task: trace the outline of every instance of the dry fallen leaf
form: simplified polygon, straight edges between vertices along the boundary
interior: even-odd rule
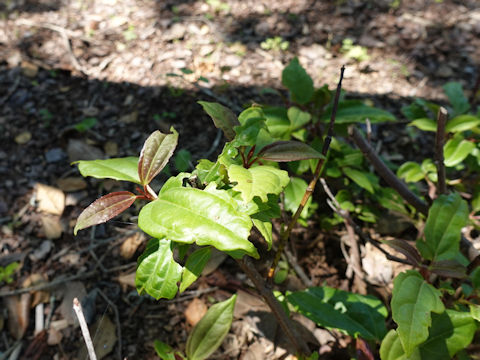
[[[122,290],[125,292],[127,291],[127,287],[130,286],[135,288],[135,281],[136,271],[132,272],[133,273],[118,276],[116,279],[121,285],[122,286]]]
[[[201,319],[205,314],[207,311],[207,307],[203,300],[202,300],[198,298],[194,298],[189,304],[186,309],[185,312],[185,316],[187,321],[191,326],[195,326]]]
[[[126,238],[123,242],[120,248],[120,252],[121,256],[125,259],[130,259],[135,253],[137,249],[142,243],[146,238],[144,234],[145,233],[136,232],[136,233]]]
[[[36,76],[38,72],[38,66],[30,62],[24,61],[23,61],[21,65],[22,71],[23,74],[28,77],[32,78],[36,77]]]
[[[119,119],[120,122],[128,124],[137,122],[138,116],[138,111],[134,111],[134,112],[121,116]]]
[[[57,182],[57,186],[62,190],[65,192],[73,192],[85,189],[87,188],[87,184],[85,180],[83,178],[79,177],[65,177],[67,178],[58,179]]]
[[[65,207],[65,196],[63,192],[59,189],[49,186],[37,183],[35,187],[36,197],[38,204],[37,210],[56,215],[61,215]]]
[[[48,331],[48,333],[47,344],[51,346],[56,345],[58,345],[61,341],[63,337],[62,333],[58,331],[54,328],[50,328]]]
[[[60,290],[63,294],[63,300],[59,308],[62,315],[67,320],[69,324],[75,324],[77,319],[73,311],[73,299],[78,298],[80,302],[87,294],[85,287],[82,282],[75,281],[66,283]]]
[[[57,239],[61,237],[63,230],[62,225],[58,216],[53,217],[51,216],[43,216],[41,217],[42,227],[43,233],[47,239]]]
[[[98,360],[100,360],[113,351],[115,344],[117,340],[116,331],[116,326],[112,322],[107,315],[106,315],[99,318],[92,326],[91,330],[91,334],[95,334],[93,341],[96,355]],[[80,350],[78,356],[79,359],[83,359],[87,358],[87,353],[84,345]]]
[[[30,132],[26,131],[21,133],[15,137],[15,142],[20,145],[21,145],[25,144],[31,140],[32,136],[32,135]]]
[[[8,326],[10,334],[17,340],[20,340],[24,335],[29,323],[29,312],[30,308],[31,296],[29,293],[24,293],[26,294],[11,296],[7,297],[4,299],[8,313]]]
[[[48,280],[46,276],[42,274],[38,273],[33,273],[24,280],[22,286],[25,288],[35,286],[47,282]],[[50,295],[48,291],[39,290],[33,293],[32,307],[34,307],[40,303],[48,303],[50,300]]]

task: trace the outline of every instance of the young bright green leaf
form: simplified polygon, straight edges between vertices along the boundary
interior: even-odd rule
[[[187,260],[182,274],[182,280],[180,286],[180,291],[181,293],[187,289],[201,274],[211,255],[211,247],[206,247],[197,250],[190,255]]]
[[[441,299],[441,292],[426,282],[418,272],[411,270],[400,274],[395,278],[392,298],[391,303],[393,320],[398,324],[397,332],[399,336],[405,352],[407,356],[410,356],[418,345],[422,344],[428,337],[428,332],[431,325],[431,312],[442,313],[445,309]]]
[[[420,353],[419,348],[415,348],[410,356],[406,356],[402,343],[398,334],[394,329],[391,329],[382,341],[380,349],[380,356],[381,360],[422,360]]]
[[[284,69],[282,73],[282,84],[290,90],[292,99],[295,102],[299,104],[304,104],[311,100],[314,93],[313,81],[306,71],[300,64],[296,56]]]
[[[429,212],[424,230],[425,240],[418,239],[416,244],[418,249],[424,258],[432,261],[449,260],[454,258],[459,250],[459,245],[461,234],[461,229],[466,225],[468,218],[468,204],[456,193],[448,195],[442,195],[437,198],[429,210]]]
[[[143,294],[145,292],[157,300],[161,298],[172,299],[176,294],[178,290],[177,283],[181,278],[182,270],[182,266],[175,262],[173,257],[172,244],[171,240],[161,239],[153,239],[148,242],[145,252],[138,258],[138,267],[136,273],[135,285],[139,294]]]
[[[141,151],[138,166],[138,174],[142,185],[148,185],[153,179],[165,166],[172,155],[176,147],[178,139],[178,134],[173,127],[171,128],[172,134],[164,134],[157,130],[150,135],[145,142]]]
[[[240,124],[235,114],[228,108],[218,103],[202,101],[198,101],[198,102],[212,119],[216,127],[220,129],[224,132],[226,138],[230,141],[235,137],[234,127],[240,125]]]
[[[468,155],[472,153],[473,149],[475,149],[475,143],[468,141],[464,139],[460,136],[456,136],[449,140],[448,140],[444,147],[444,163],[446,167],[453,167],[457,165],[463,161]]]
[[[258,157],[266,160],[278,162],[285,162],[301,160],[312,159],[319,159],[325,157],[320,153],[308,145],[304,143],[296,141],[278,141],[266,146],[258,153]]]
[[[347,167],[345,167],[341,169],[347,177],[348,177],[358,185],[373,194],[374,193],[374,189],[372,183],[370,179],[366,174],[365,172],[353,168]]]
[[[201,360],[205,359],[215,351],[220,346],[230,329],[233,318],[233,313],[237,295],[233,295],[230,299],[216,304],[211,307],[204,316],[193,329],[188,338],[186,346],[186,353],[189,360]]]
[[[219,185],[223,184],[223,181],[226,174],[225,168],[218,162],[214,163],[206,159],[201,159],[198,163],[195,170],[194,174],[196,174],[201,184],[207,185],[212,182],[216,182],[218,186]]]
[[[287,186],[284,191],[285,210],[292,212],[293,215],[297,210],[308,186],[305,180],[297,177],[292,177],[289,184]],[[300,215],[302,218],[306,218],[308,213],[308,209],[312,202],[312,198],[310,197]]]
[[[179,172],[183,172],[188,170],[190,167],[191,158],[191,154],[188,150],[184,149],[180,149],[176,154],[174,160],[175,167]]]
[[[102,160],[83,160],[75,162],[78,166],[80,173],[85,177],[90,176],[96,178],[108,178],[123,181],[128,181],[141,184],[138,174],[138,157],[127,157],[123,158],[117,158]]]
[[[445,92],[449,100],[452,105],[454,111],[454,115],[458,115],[466,113],[470,109],[470,105],[468,100],[465,96],[461,84],[457,82],[449,82],[443,86]]]
[[[445,129],[446,132],[451,132],[455,133],[474,129],[475,128],[480,126],[480,118],[472,115],[460,115],[452,119],[447,122]]]
[[[175,357],[175,352],[169,345],[162,342],[158,340],[154,340],[154,347],[157,354],[162,360],[176,360]]]
[[[256,196],[259,196],[263,203],[268,201],[267,194],[278,194],[283,191],[283,190],[290,180],[287,172],[270,166],[258,166],[247,169],[241,166],[233,164],[228,169],[228,175],[231,182],[236,182],[237,184],[233,189],[241,193],[244,202],[248,203]]]
[[[243,146],[250,146],[255,145],[259,133],[261,129],[265,129],[266,127],[265,121],[266,119],[261,108],[257,107],[250,107],[242,112],[239,116],[240,125],[234,127],[235,132],[236,136],[233,143],[236,147]]]
[[[92,203],[85,209],[81,213],[78,218],[74,230],[74,235],[76,235],[78,231],[97,224],[103,223],[118,215],[131,206],[137,198],[137,195],[127,191],[121,191],[108,194],[98,199]]]
[[[437,131],[437,122],[429,118],[419,118],[409,123],[408,125],[417,127],[419,130],[435,132]]]
[[[338,124],[363,123],[368,118],[371,123],[376,123],[390,121],[394,121],[395,117],[387,111],[366,105],[361,100],[344,100],[339,103],[337,111],[335,123]],[[321,120],[326,122],[330,120],[332,110],[333,106],[331,104],[323,116],[322,116]]]
[[[386,333],[385,320],[387,316],[387,310],[379,299],[372,296],[365,296],[344,291],[324,286],[325,287],[313,287],[302,291],[298,291],[287,295],[287,300],[296,308],[294,309],[315,322],[320,326],[328,328],[334,328],[342,331],[354,337],[360,336],[365,339],[370,340],[381,340]]]
[[[272,231],[272,224],[269,220],[263,221],[254,217],[252,217],[252,221],[254,225],[261,234],[265,240],[266,241],[268,250],[270,250],[273,242]]]
[[[289,140],[291,131],[291,123],[288,117],[287,110],[285,107],[265,107],[261,109],[263,109],[264,115],[266,119],[266,123],[269,133],[275,138],[283,140]]]
[[[297,107],[293,106],[288,109],[287,114],[288,118],[290,122],[292,131],[293,131],[300,128],[306,124],[311,120],[311,116],[310,113],[301,110]]]
[[[195,242],[199,245],[211,245],[222,251],[240,250],[249,255],[258,258],[257,250],[248,239],[252,225],[249,215],[238,212],[236,202],[223,190],[209,191],[193,188],[175,187],[160,193],[157,200],[151,202],[143,207],[139,215],[138,224],[141,229],[153,237],[165,237],[175,242],[188,243]]]
[[[400,166],[397,171],[397,176],[403,179],[407,182],[417,182],[425,178],[425,174],[422,170],[421,166],[418,163],[407,161]]]

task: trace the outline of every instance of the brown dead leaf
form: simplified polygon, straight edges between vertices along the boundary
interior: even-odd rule
[[[65,192],[73,192],[85,189],[87,188],[87,184],[85,180],[83,178],[79,177],[65,177],[67,178],[58,179],[57,182],[57,186],[62,190]]]
[[[106,314],[105,316],[99,318],[93,325],[91,329],[91,334],[95,334],[94,343],[95,352],[98,360],[100,360],[113,351],[115,344],[117,340],[116,331],[116,327]],[[78,356],[79,359],[83,359],[87,358],[87,353],[84,345],[80,350]]]
[[[47,344],[51,346],[58,345],[61,341],[63,337],[62,333],[58,331],[54,328],[50,328],[48,331],[48,333]]]
[[[185,316],[187,321],[191,326],[195,326],[201,319],[205,314],[207,311],[207,307],[204,301],[198,298],[194,298],[189,304],[186,309],[185,312]]]
[[[146,238],[144,234],[145,233],[136,232],[136,233],[126,238],[123,242],[120,248],[120,252],[121,256],[125,259],[130,259],[135,253],[137,249],[142,243]]]
[[[73,299],[77,297],[80,302],[87,294],[85,287],[82,282],[74,281],[65,284],[60,290],[63,296],[63,300],[59,308],[60,312],[69,324],[75,324],[76,318],[75,314],[74,314],[72,305],[73,303]]]
[[[45,216],[41,216],[42,229],[44,236],[48,239],[57,239],[61,237],[63,230],[62,225],[58,216],[53,217],[51,216],[47,216],[43,215]]]
[[[32,137],[32,134],[28,131],[26,131],[21,133],[15,137],[15,142],[20,145],[23,145],[30,141]]]
[[[43,184],[37,183],[35,187],[36,197],[38,204],[37,210],[56,215],[61,215],[65,207],[65,195],[60,189],[49,186]]]
[[[34,286],[39,285],[48,281],[47,277],[45,275],[38,273],[33,273],[24,280],[22,286],[25,288]],[[32,307],[34,307],[40,303],[48,303],[50,300],[50,296],[49,292],[40,290],[33,293]]]
[[[4,299],[8,313],[8,326],[10,334],[16,339],[20,340],[24,335],[29,323],[29,312],[30,308],[31,296],[29,293],[24,293],[26,294],[11,296],[7,297]]]
[[[28,77],[32,78],[36,77],[36,76],[38,72],[38,66],[32,63],[27,61],[23,61],[21,65],[22,71],[23,74]]]
[[[127,124],[134,123],[137,121],[138,117],[138,111],[134,111],[131,113],[127,114],[120,117],[119,121]]]
[[[131,272],[133,273],[118,276],[116,279],[121,285],[124,292],[127,291],[127,287],[130,286],[135,288],[135,280],[136,272]]]

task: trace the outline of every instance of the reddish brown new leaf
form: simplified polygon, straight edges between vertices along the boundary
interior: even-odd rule
[[[466,267],[461,264],[455,260],[442,260],[434,262],[430,265],[430,271],[441,276],[456,278],[462,279],[466,277]]]
[[[77,220],[74,230],[74,235],[76,235],[79,230],[98,224],[103,223],[118,215],[131,206],[138,196],[128,191],[121,191],[108,194],[98,199],[88,206],[80,215]]]
[[[172,155],[177,145],[178,138],[178,134],[173,127],[171,128],[172,134],[164,134],[157,130],[150,135],[145,142],[140,155],[138,166],[138,172],[141,184],[144,185],[148,185],[152,180],[165,166]]]
[[[279,162],[285,162],[301,160],[312,159],[319,159],[325,157],[320,153],[308,145],[304,143],[296,141],[278,141],[266,146],[259,152],[258,157],[267,160]]]
[[[422,259],[417,249],[404,240],[394,239],[395,240],[384,241],[382,242],[405,255],[406,259],[409,263],[413,265],[417,265],[421,264]]]

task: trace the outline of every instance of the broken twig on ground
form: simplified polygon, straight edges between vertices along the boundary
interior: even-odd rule
[[[83,337],[85,341],[88,353],[91,360],[97,360],[94,347],[89,331],[88,326],[85,319],[81,305],[78,299],[74,297],[73,302],[73,308],[78,318],[82,333]]]

